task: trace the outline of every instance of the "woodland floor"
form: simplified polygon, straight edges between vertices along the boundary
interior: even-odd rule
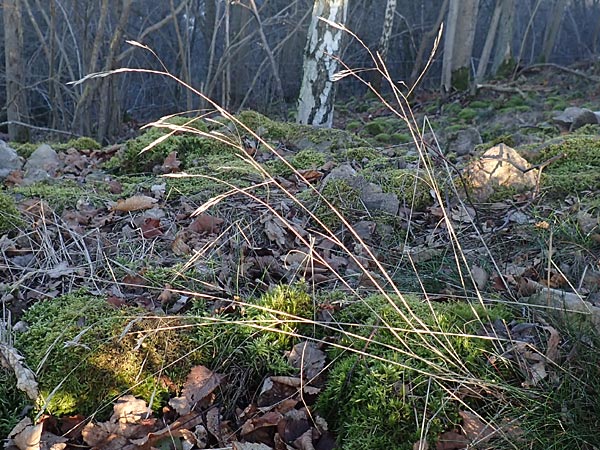
[[[309,132],[250,113],[238,117],[292,165],[288,167],[245,129],[215,115],[187,126],[201,136],[176,131],[173,137],[138,156],[140,149],[165,133],[165,128],[112,147],[96,148],[86,140],[57,146],[61,167],[46,181],[27,185],[18,172],[5,179],[3,192],[15,200],[20,219],[9,217],[1,239],[0,284],[4,311],[3,367],[0,373],[0,437],[5,437],[22,418],[37,416],[39,425],[24,423],[13,435],[15,448],[39,448],[22,442],[40,436],[46,448],[123,448],[348,449],[371,448],[600,448],[600,360],[598,335],[600,294],[600,125],[587,125],[575,131],[560,130],[551,118],[570,105],[600,110],[599,66],[586,66],[581,76],[550,67],[522,74],[506,91],[485,88],[475,97],[458,95],[442,101],[435,93],[420,93],[411,103],[418,127],[425,125],[426,156],[419,155],[405,122],[370,95],[336,106],[336,131]],[[461,175],[468,164],[497,143],[505,143],[543,169],[536,186],[526,190],[498,189],[484,202],[465,192]],[[375,194],[394,194],[398,200],[397,214],[366,206],[365,182],[379,187]],[[461,155],[448,150],[457,134],[470,127],[477,129],[483,142]],[[502,340],[494,348],[470,344],[460,335]],[[351,167],[358,178],[325,179],[339,167]],[[428,335],[426,344],[398,338],[407,330]],[[40,391],[36,404],[16,387],[17,381]],[[449,336],[447,354],[439,349],[436,332]],[[38,146],[14,146],[25,158]],[[338,217],[315,192],[320,192],[343,217]],[[236,151],[217,141],[222,138],[240,145]],[[385,295],[401,306],[386,310]]]

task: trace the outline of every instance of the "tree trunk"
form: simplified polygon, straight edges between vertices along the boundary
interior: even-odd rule
[[[496,36],[502,10],[502,0],[497,0],[489,27],[477,70],[475,80],[475,85],[473,86],[472,93],[476,90],[476,85],[482,81],[486,74],[489,61]]]
[[[565,8],[568,0],[555,0],[552,8],[549,13],[548,20],[544,34],[544,42],[541,57],[541,62],[548,62],[551,56],[558,33],[560,29],[561,22],[564,15]]]
[[[6,88],[8,132],[10,141],[26,142],[29,137],[28,129],[14,122],[24,122],[28,120],[28,111],[25,84],[23,53],[23,35],[20,0],[4,0],[3,6],[5,60]]]
[[[338,63],[336,59],[339,55],[343,31],[330,25],[319,19],[321,17],[342,25],[346,24],[348,0],[315,0],[311,22],[309,27],[303,65],[303,77],[299,97],[297,123],[308,124],[331,128],[333,121],[334,86],[332,78],[338,67]]]
[[[426,33],[423,36],[416,55],[412,71],[410,77],[411,84],[415,83],[418,79],[423,68],[425,51],[431,47],[431,42],[438,33],[443,20],[446,15],[446,11],[448,7],[448,0],[444,0],[444,1],[438,13],[435,25]]]
[[[100,103],[98,124],[97,141],[101,143],[113,136],[118,126],[120,119],[121,104],[120,97],[117,93],[117,79],[113,77],[106,77],[101,79],[100,96]],[[115,68],[117,53],[121,46],[122,42],[122,38],[128,19],[132,4],[134,0],[122,0],[122,10],[120,11],[119,20],[110,43],[109,50],[104,68],[107,71]]]
[[[383,63],[385,63],[389,49],[389,44],[393,28],[395,12],[396,10],[397,0],[387,0],[382,30],[378,47],[378,52]],[[373,85],[376,90],[379,90],[381,86],[382,76],[380,72],[376,72],[373,81]]]
[[[469,88],[470,69],[470,65],[476,28],[479,4],[479,0],[450,0],[445,40],[444,45],[444,52],[442,74],[442,89],[444,93],[448,93],[454,88],[460,90],[465,90]]]
[[[512,49],[513,43],[513,36],[515,13],[515,0],[501,0],[502,6],[502,10],[496,43],[496,49],[492,67],[492,73],[497,76],[503,68],[513,70],[515,65]]]

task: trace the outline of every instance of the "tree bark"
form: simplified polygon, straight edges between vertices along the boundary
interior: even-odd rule
[[[454,88],[460,90],[468,90],[470,74],[470,65],[476,28],[479,5],[479,0],[450,0],[445,41],[442,74],[442,89],[444,93],[448,93]]]
[[[541,55],[541,62],[548,62],[551,56],[558,33],[560,29],[561,22],[564,15],[565,8],[568,0],[555,0],[553,5],[549,13],[548,20],[544,34],[544,42]]]
[[[395,12],[396,10],[397,0],[387,0],[382,30],[378,46],[378,52],[382,62],[385,64],[389,48],[389,44],[393,28]],[[382,76],[379,72],[374,72],[373,85],[378,92],[381,86]]]
[[[412,71],[410,77],[411,84],[416,82],[423,67],[424,55],[427,48],[431,47],[431,42],[438,33],[443,20],[446,15],[446,11],[448,7],[448,0],[444,0],[444,1],[440,9],[434,26],[426,33],[423,36],[416,55]]]
[[[27,122],[29,116],[26,96],[23,54],[23,35],[20,0],[4,0],[3,6],[5,60],[6,86],[7,111],[8,131],[10,141],[26,142],[29,137],[28,129],[15,122]]]
[[[303,77],[299,97],[297,122],[301,124],[308,124],[330,128],[333,122],[334,87],[332,78],[338,67],[338,63],[336,59],[339,55],[343,31],[330,25],[318,18],[322,17],[343,26],[346,22],[347,16],[348,0],[315,0],[311,22],[309,27],[303,65]]]
[[[498,29],[500,18],[502,11],[502,0],[497,0],[492,16],[488,31],[478,66],[475,79],[475,85],[479,83],[483,80],[487,72],[487,68]],[[475,86],[472,88],[476,89]]]
[[[514,60],[512,48],[513,42],[514,23],[515,15],[515,0],[501,0],[502,6],[502,10],[496,43],[496,49],[492,65],[492,74],[497,75],[500,69],[508,64],[514,64]]]

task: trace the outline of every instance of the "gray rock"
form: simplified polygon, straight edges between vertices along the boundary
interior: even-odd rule
[[[362,201],[369,212],[379,211],[393,215],[397,215],[399,210],[400,203],[398,198],[395,194],[389,193],[385,193],[381,192],[379,193],[374,193],[367,197],[361,197]]]
[[[12,148],[4,141],[0,140],[0,179],[6,178],[12,171],[21,169],[23,165],[23,161],[22,159],[13,148]]]
[[[325,177],[323,181],[324,185],[334,180],[343,180],[350,186],[357,189],[362,189],[366,181],[363,176],[358,175],[357,171],[348,164],[343,164],[331,170],[331,172]]]
[[[36,182],[50,179],[56,176],[61,166],[61,163],[55,150],[47,144],[42,144],[33,152],[24,165],[25,172],[23,183],[25,185],[31,184]]]
[[[587,124],[598,124],[599,122],[595,113],[589,109],[576,107],[568,107],[561,113],[553,117],[553,121],[561,128],[573,131]]]
[[[482,143],[482,139],[479,132],[476,128],[471,127],[458,131],[456,134],[448,139],[448,153],[454,153],[459,156],[467,155],[473,152],[475,146]]]

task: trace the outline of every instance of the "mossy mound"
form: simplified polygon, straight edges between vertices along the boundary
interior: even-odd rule
[[[82,200],[98,207],[103,206],[107,198],[112,199],[115,197],[108,192],[108,186],[104,183],[100,182],[96,183],[88,183],[84,185],[72,180],[61,179],[61,180],[40,181],[27,186],[21,186],[11,189],[15,195],[27,198],[38,198],[43,200],[52,208],[59,213],[68,208],[76,208],[78,202]]]
[[[557,139],[555,143],[545,146],[534,158],[533,163],[540,163],[562,154],[564,156],[545,167],[542,173],[542,188],[551,199],[560,199],[570,195],[578,195],[584,191],[597,189],[600,184],[600,137],[590,135],[571,135],[562,139]]]
[[[404,206],[418,210],[422,210],[433,203],[433,199],[430,193],[431,187],[425,178],[426,176],[425,172],[412,169],[380,168],[375,164],[366,168],[362,173],[366,179],[381,186],[384,192],[395,194]]]
[[[482,322],[510,317],[509,311],[503,307],[485,307],[463,303],[428,304],[412,298],[406,298],[414,314],[425,322],[429,333],[411,316],[400,299],[393,300],[395,305],[381,296],[374,296],[343,309],[336,318],[346,331],[357,337],[345,333],[338,343],[343,347],[361,352],[369,340],[368,356],[362,357],[350,351],[332,350],[331,356],[335,363],[329,375],[327,388],[318,400],[318,409],[338,432],[342,450],[367,449],[376,450],[411,449],[421,436],[420,424],[427,424],[426,436],[435,438],[438,433],[453,428],[458,421],[458,403],[449,402],[446,389],[453,383],[441,381],[445,374],[452,379],[452,373],[474,374],[482,383],[498,380],[498,373],[485,359],[494,349],[491,341],[469,336],[477,334]],[[402,319],[399,310],[408,317],[409,323]]]
[[[190,342],[183,333],[163,330],[171,326],[166,319],[149,319],[132,322],[126,333],[122,333],[137,311],[129,308],[115,309],[104,299],[80,292],[37,303],[25,313],[24,318],[29,326],[27,331],[17,336],[16,347],[21,351],[30,367],[38,368],[38,379],[41,395],[47,411],[54,415],[108,413],[112,401],[124,393],[129,392],[151,403],[157,409],[169,394],[168,389],[161,381],[161,374],[170,377],[175,383],[183,381],[192,363],[188,358],[181,360],[180,356],[190,350]],[[163,332],[153,331],[162,328]]]

